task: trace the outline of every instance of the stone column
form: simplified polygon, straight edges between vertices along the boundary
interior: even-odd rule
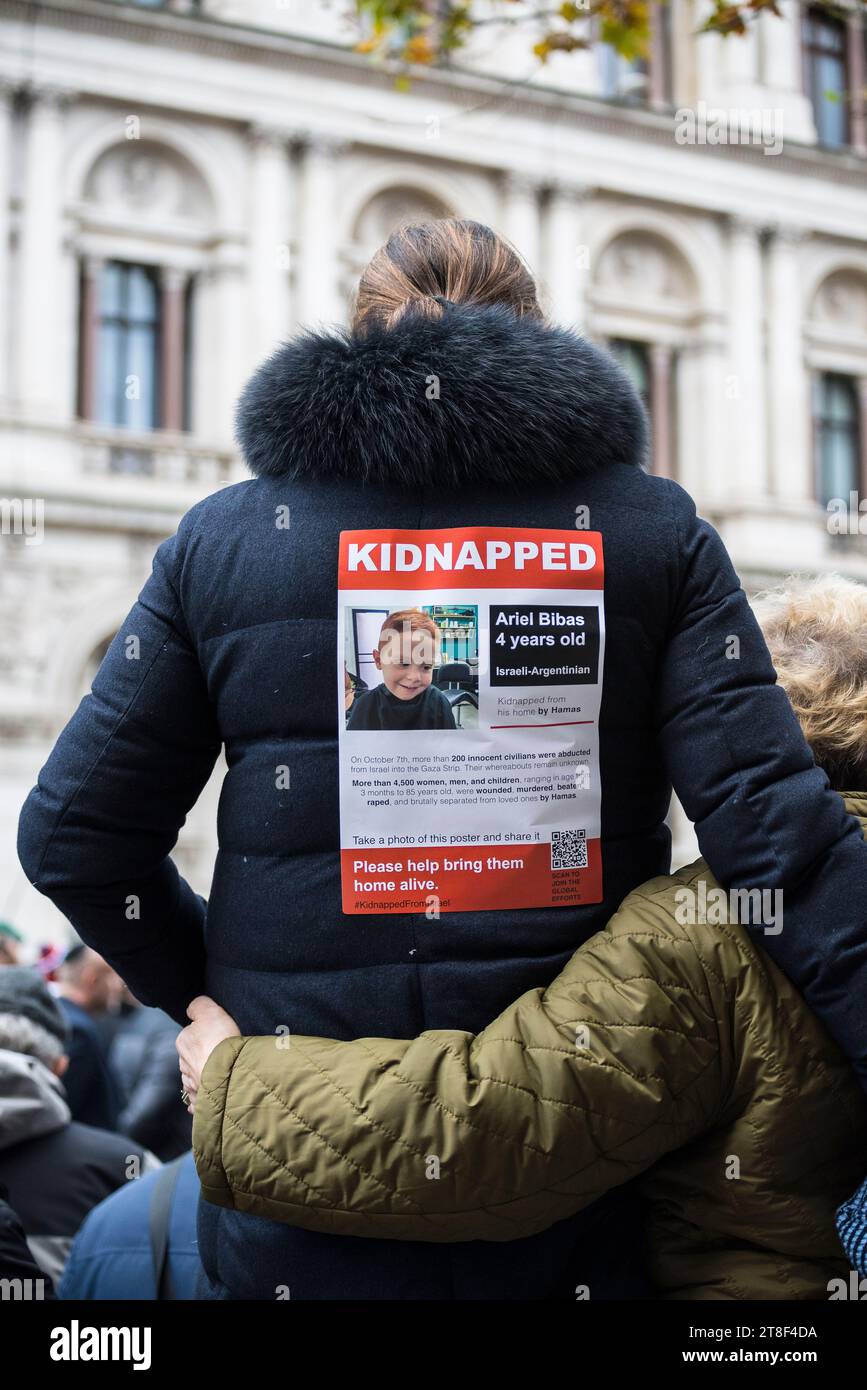
[[[672,348],[666,344],[652,344],[649,351],[651,372],[650,391],[652,437],[652,471],[659,476],[673,477],[675,473],[674,460],[672,456],[672,365],[673,355]]]
[[[289,132],[272,126],[255,125],[250,132],[251,160],[251,222],[249,267],[250,289],[250,362],[254,365],[270,353],[290,333],[288,297],[289,251]]]
[[[229,448],[233,443],[235,405],[248,373],[248,364],[243,344],[243,331],[246,314],[245,262],[240,247],[227,240],[218,249],[214,259],[211,292],[213,313],[211,321],[216,323],[216,348],[219,356],[213,376],[216,399],[215,420],[208,422],[208,435],[216,435],[216,443]]]
[[[813,494],[808,423],[809,417],[809,384],[804,357],[802,290],[800,250],[805,235],[800,229],[778,226],[773,229],[768,248],[768,355],[769,377],[768,406],[770,431],[770,492],[782,501],[810,500]]]
[[[163,268],[160,273],[160,300],[159,399],[160,403],[159,424],[163,430],[180,431],[184,428],[185,335],[185,294],[188,278],[187,271],[171,268]]]
[[[665,42],[666,33],[665,18],[660,0],[652,0],[650,20],[651,34],[650,43],[648,96],[650,105],[656,107],[665,107],[668,103],[667,87],[669,82],[668,65],[672,58]]]
[[[725,493],[728,466],[727,445],[724,435],[725,390],[728,372],[727,341],[715,317],[710,316],[705,319],[696,337],[685,342],[677,363],[677,377],[673,414],[676,421],[676,480],[696,499],[700,511],[713,506]]]
[[[78,407],[80,418],[91,421],[96,419],[97,406],[100,290],[104,261],[97,257],[87,257],[84,262],[81,285],[80,332],[79,357],[80,366]]]
[[[14,347],[10,339],[9,305],[8,298],[11,219],[10,212],[12,152],[12,126],[15,89],[14,84],[0,80],[0,402],[8,401],[12,396],[11,367],[11,355]]]
[[[300,242],[301,272],[299,286],[299,318],[302,326],[345,324],[347,317],[347,308],[340,294],[339,240],[337,231],[338,183],[341,157],[348,143],[332,136],[318,134],[306,137],[302,157],[302,191],[300,213]]]
[[[64,327],[62,316],[66,297],[63,276],[65,260],[62,202],[63,166],[63,118],[71,93],[57,88],[45,87],[33,90],[29,114],[25,161],[24,202],[21,225],[19,322],[18,327],[19,367],[18,392],[27,415],[57,420],[70,412],[72,403],[64,400],[66,374],[61,370],[60,353]]]
[[[534,276],[539,274],[540,249],[539,182],[532,177],[518,172],[509,172],[505,178],[503,192],[503,225],[506,237],[510,240],[529,267]]]
[[[552,313],[557,320],[580,330],[584,329],[586,321],[586,284],[589,267],[589,255],[584,224],[589,190],[581,186],[558,181],[551,186],[546,218],[546,279]]]
[[[730,309],[729,344],[729,371],[725,394],[730,471],[728,492],[743,501],[766,495],[765,418],[764,318],[761,227],[748,219],[733,218],[730,225],[729,250],[728,300]]]
[[[865,118],[865,107],[867,103],[864,47],[865,40],[863,15],[859,8],[851,11],[847,18],[848,42],[848,71],[850,142],[853,149],[860,154],[867,154],[867,122]]]

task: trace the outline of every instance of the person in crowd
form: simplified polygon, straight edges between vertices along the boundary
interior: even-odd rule
[[[108,1059],[113,1078],[119,1087],[119,1097],[122,1104],[122,1087],[115,1073],[111,1058],[114,1041],[128,1020],[133,1017],[139,1006],[126,987],[121,977],[112,970],[109,981],[109,1000],[106,1008],[95,1013],[92,1018],[105,1055]]]
[[[55,1297],[53,1282],[37,1264],[30,1251],[22,1223],[8,1202],[8,1190],[0,1183],[0,1279],[20,1281],[20,1298],[25,1299],[49,1300]]]
[[[57,982],[57,972],[62,965],[69,949],[68,945],[52,943],[44,943],[39,949],[39,955],[33,966],[40,972],[43,979],[53,988]]]
[[[127,1138],[72,1119],[62,1079],[68,1072],[68,1031],[64,1015],[36,970],[13,965],[0,970],[0,1181],[8,1192],[8,1200],[23,1225],[30,1251],[38,1264],[57,1286],[74,1236],[88,1212],[110,1192],[157,1166],[159,1161],[142,1146]]]
[[[183,1105],[179,1103],[176,1041],[180,1026],[160,1009],[143,1007],[129,994],[129,1007],[118,1028],[109,1052],[109,1065],[121,1089],[122,1103],[117,1122],[119,1131],[137,1140],[165,1162],[189,1151],[191,1143],[191,1119]]]
[[[775,937],[751,928],[825,1021],[867,1085],[867,927],[867,848],[858,822],[816,767],[721,540],[677,483],[647,472],[647,416],[628,377],[604,349],[544,319],[533,279],[516,250],[479,222],[444,219],[397,229],[362,274],[349,333],[308,332],[280,347],[254,374],[238,405],[237,434],[253,477],[203,499],[157,552],[150,578],[29,795],[20,817],[18,851],[27,876],[119,972],[137,997],[185,1024],[191,1000],[207,994],[249,1035],[405,1038],[431,1028],[477,1033],[525,991],[549,985],[634,888],[670,869],[670,833],[665,822],[673,784],[720,884],[785,892],[786,928]],[[337,723],[343,716],[336,617],[340,532],[487,527],[574,530],[576,520],[593,528],[604,551],[605,646],[599,726],[602,896],[580,905],[443,912],[434,924],[419,912],[347,918],[342,908]],[[603,1281],[616,1253],[623,1297],[644,1280],[638,1239],[614,1251],[583,1212],[508,1247],[478,1240],[439,1246],[310,1232],[203,1201],[197,1219],[205,1299],[270,1298],[284,1285],[295,1299],[557,1299],[583,1283]],[[218,855],[208,904],[180,878],[170,856],[180,828],[225,746],[228,769],[220,798]],[[633,1260],[634,1282],[621,1270],[624,1254]],[[622,1196],[603,1198],[610,1217]]]
[[[98,1024],[99,1018],[117,1003],[117,975],[110,965],[94,951],[80,942],[69,949],[56,973],[56,998],[69,1026],[68,1069],[65,1079],[66,1096],[73,1118],[82,1123],[110,1130],[117,1129],[121,1103],[119,1086],[110,1066]]]
[[[56,1296],[62,1300],[193,1300],[200,1267],[196,1234],[196,1217],[199,1183],[191,1150],[159,1169],[117,1190],[91,1211],[74,1240]],[[173,1088],[177,1106],[184,1113]]]
[[[0,965],[14,965],[19,963],[20,955],[20,947],[23,941],[23,937],[10,923],[0,920]]]
[[[275,1049],[275,1038],[240,1038],[234,1021],[208,999],[196,1001],[179,1043],[182,1075],[195,1110],[194,1147],[204,1195],[210,1202],[320,1232],[436,1242],[522,1239],[572,1216],[613,1187],[640,1175],[651,1273],[658,1292],[683,1299],[822,1299],[847,1267],[834,1224],[835,1209],[867,1164],[867,1103],[846,1060],[807,1005],[745,928],[702,859],[670,877],[656,877],[632,892],[603,931],[581,947],[551,986],[529,991],[479,1034],[427,1030],[411,1043],[376,1039],[348,1042],[293,1037],[289,1050]],[[758,604],[772,658],[821,769],[867,831],[867,587],[832,576],[812,583],[790,582]],[[863,1272],[867,1247],[867,1183],[839,1214],[840,1239],[852,1264]],[[766,925],[783,926],[784,905],[771,901]],[[431,1155],[441,1163],[432,1181]]]

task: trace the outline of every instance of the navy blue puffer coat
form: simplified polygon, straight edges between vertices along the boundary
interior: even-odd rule
[[[669,868],[670,838],[665,823],[672,783],[697,828],[702,853],[723,885],[785,890],[785,930],[761,942],[800,987],[867,1081],[867,849],[858,825],[812,760],[724,547],[679,485],[644,472],[645,420],[633,388],[608,356],[573,334],[496,309],[447,308],[441,321],[411,318],[363,337],[307,336],[286,345],[257,372],[240,401],[239,436],[254,478],[205,498],[156,553],[152,575],[105,657],[92,688],[64,730],[21,814],[19,851],[26,873],[124,977],[136,995],[184,1022],[188,1000],[205,991],[235,1016],[242,1033],[411,1037],[425,1028],[478,1030],[522,992],[553,980],[578,944],[600,928],[632,887]],[[338,839],[336,580],[340,530],[493,526],[573,528],[578,506],[604,539],[606,639],[600,735],[604,901],[593,906],[419,915],[343,916]],[[440,1247],[322,1236],[202,1203],[198,1234],[212,1297],[275,1298],[286,1286],[295,1298],[552,1298],[587,1280],[587,1250],[608,1245],[587,1229],[592,1213],[508,1247],[471,1243]],[[179,830],[223,747],[229,764],[218,809],[219,854],[207,905],[181,880],[170,857]],[[291,791],[276,786],[279,765],[289,765]],[[289,508],[289,527],[274,525],[280,508]]]

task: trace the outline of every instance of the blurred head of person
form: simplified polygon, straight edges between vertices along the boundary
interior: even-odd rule
[[[0,920],[0,965],[15,965],[19,963],[20,955],[19,949],[23,939],[21,935],[10,923]]]
[[[10,966],[0,971],[0,1049],[34,1057],[60,1078],[66,1070],[69,1060],[66,1051],[68,1033],[66,1020],[38,971],[28,967]]]
[[[542,319],[535,280],[515,248],[486,225],[467,219],[447,218],[416,224],[398,225],[384,246],[375,253],[360,277],[352,323],[354,333],[378,327],[390,328],[411,312],[435,319],[443,315],[443,299],[453,304],[480,307],[502,304],[517,315]]]
[[[123,988],[123,982],[110,965],[96,952],[82,943],[78,943],[69,950],[56,972],[58,992],[90,1014],[115,1013],[120,1007]]]
[[[811,580],[793,579],[756,597],[754,607],[768,645],[779,682],[788,695],[817,763],[825,772],[833,789],[843,792],[867,792],[867,587],[834,574]]]

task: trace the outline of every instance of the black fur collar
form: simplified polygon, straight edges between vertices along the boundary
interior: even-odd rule
[[[401,487],[490,483],[519,486],[541,479],[566,479],[613,463],[640,464],[647,448],[647,419],[634,387],[610,355],[570,331],[516,316],[503,307],[475,308],[452,306],[436,321],[411,313],[393,328],[360,335],[308,333],[281,346],[252,376],[239,401],[236,423],[238,440],[251,472],[260,476],[344,478]]]

